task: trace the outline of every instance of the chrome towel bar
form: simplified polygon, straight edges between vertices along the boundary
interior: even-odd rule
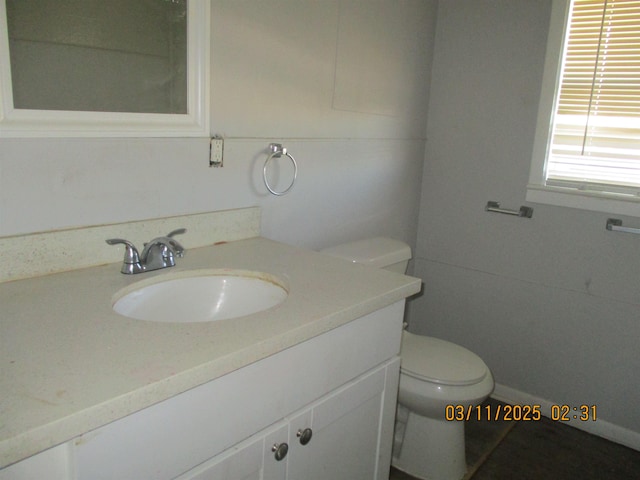
[[[533,208],[525,206],[521,206],[519,210],[513,210],[500,208],[499,202],[492,201],[488,201],[485,207],[485,211],[506,214],[521,217],[527,218],[531,218],[533,214]]]
[[[608,218],[606,225],[606,229],[610,231],[615,231],[629,233],[640,234],[640,228],[636,228],[626,227],[622,226],[622,221],[619,219]]]

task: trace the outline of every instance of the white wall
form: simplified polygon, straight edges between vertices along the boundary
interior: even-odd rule
[[[424,149],[424,136],[436,0],[381,1],[372,1],[212,0],[212,133],[226,136],[224,168],[208,168],[208,139],[3,139],[0,144],[0,236],[258,205],[262,207],[264,236],[312,248],[375,234],[393,235],[414,244]],[[299,162],[299,177],[291,193],[284,197],[269,196],[260,177],[269,142],[282,142]],[[281,163],[281,186],[288,181],[285,162]]]
[[[640,238],[636,235],[613,233],[605,231],[606,214],[533,204],[532,220],[483,212],[487,200],[500,201],[505,209],[523,206],[531,156],[550,10],[550,0],[459,0],[439,2],[428,118],[426,154],[415,265],[415,274],[425,280],[425,294],[411,304],[410,329],[451,340],[476,351],[492,369],[497,382],[525,398],[542,399],[559,404],[596,404],[600,420],[594,426],[609,425],[618,439],[640,448],[640,409],[636,408],[640,392],[640,358],[638,347],[640,336]],[[637,225],[640,219],[629,219],[628,225]]]

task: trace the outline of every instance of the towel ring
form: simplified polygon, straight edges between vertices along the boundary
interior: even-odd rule
[[[297,163],[293,156],[289,153],[288,153],[286,148],[283,148],[281,144],[272,143],[269,146],[271,153],[266,160],[263,169],[263,179],[266,187],[270,193],[277,196],[281,196],[287,194],[293,187],[297,177]],[[267,179],[267,171],[270,161],[274,158],[279,158],[283,155],[287,156],[292,162],[294,171],[293,174],[293,178],[289,186],[284,191],[275,191],[270,185]]]

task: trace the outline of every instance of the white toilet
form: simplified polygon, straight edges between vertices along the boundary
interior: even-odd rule
[[[446,420],[446,405],[473,407],[483,402],[493,390],[494,382],[491,372],[481,358],[465,348],[444,340],[413,334],[404,330],[401,349],[401,370],[392,464],[396,468],[418,478],[429,480],[460,480],[466,472],[464,421]],[[404,273],[411,255],[410,247],[401,241],[380,237],[343,244],[322,250],[323,253],[379,268]]]

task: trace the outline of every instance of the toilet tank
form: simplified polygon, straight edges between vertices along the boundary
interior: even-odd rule
[[[359,263],[400,273],[405,273],[407,267],[408,261],[411,257],[411,250],[408,244],[401,241],[384,237],[375,237],[342,244],[321,250],[321,252],[332,256],[346,259],[355,263]]]

